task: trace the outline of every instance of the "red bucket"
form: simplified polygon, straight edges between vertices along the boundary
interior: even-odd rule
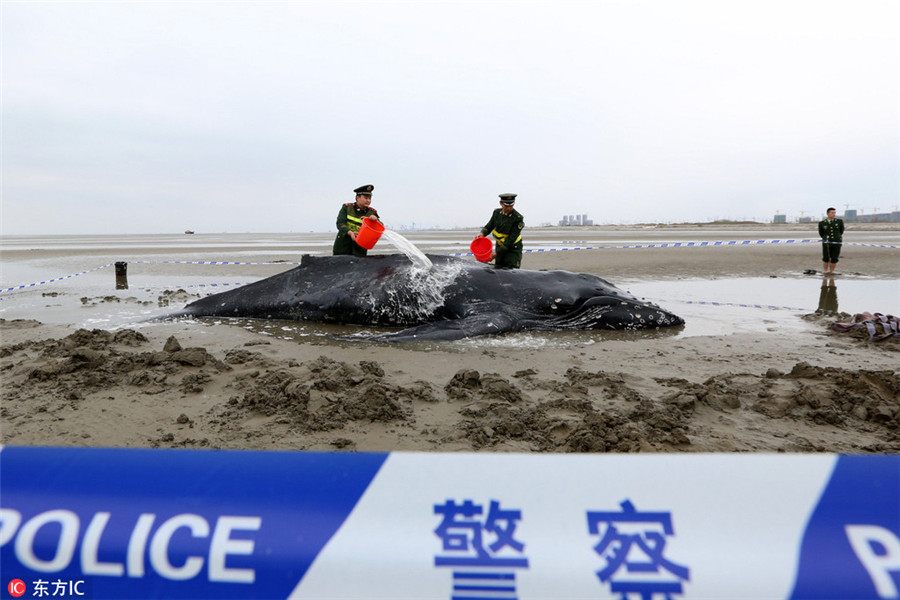
[[[488,262],[491,260],[493,248],[493,243],[489,238],[481,237],[482,238],[477,238],[471,243],[470,248],[478,261],[483,262]]]
[[[356,243],[360,246],[368,250],[372,249],[376,244],[383,232],[385,228],[383,224],[372,218],[367,217],[363,219],[361,227],[356,237]]]

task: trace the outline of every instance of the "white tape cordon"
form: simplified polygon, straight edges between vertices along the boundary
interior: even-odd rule
[[[63,276],[43,281],[23,285],[15,286],[0,290],[0,294],[12,291],[20,290],[61,281],[103,269],[111,266],[115,263],[109,263],[104,265],[90,269],[81,272]]]
[[[774,239],[770,240],[750,240],[667,242],[648,244],[638,244],[611,246],[584,246],[556,248],[525,249],[522,253],[533,253],[587,250],[629,249],[670,248],[687,247],[723,247],[772,244],[785,244],[824,243],[822,239]],[[167,264],[218,265],[299,265],[301,262],[248,262],[226,261],[134,261],[134,264]],[[88,273],[110,267],[115,263],[110,263],[77,273],[39,282],[0,289],[0,294],[16,291],[73,278]],[[844,242],[843,245],[896,249],[900,246]],[[448,254],[453,257],[474,256],[472,252]],[[221,284],[204,284],[210,287],[222,287],[230,285],[244,285],[239,283],[233,284],[225,283]]]
[[[610,246],[581,246],[562,248],[553,248],[525,249],[522,253],[535,253],[580,250],[640,249],[657,248],[698,247],[723,247],[752,245],[820,243],[839,244],[850,246],[859,246],[896,249],[900,248],[900,246],[845,242],[826,242],[820,239],[775,239],[771,240],[741,240],[717,241],[663,242],[659,243]],[[452,254],[449,256],[473,256],[472,252]]]

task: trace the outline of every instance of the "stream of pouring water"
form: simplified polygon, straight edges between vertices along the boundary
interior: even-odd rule
[[[423,253],[411,242],[399,233],[391,230],[385,229],[382,235],[387,239],[408,257],[413,263],[416,268],[427,270],[431,269],[433,265],[429,258]]]

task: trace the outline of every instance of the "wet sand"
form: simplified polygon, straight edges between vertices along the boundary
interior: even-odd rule
[[[229,323],[168,322],[106,330],[80,329],[77,322],[42,322],[40,310],[0,321],[2,390],[0,442],[27,445],[387,451],[593,452],[900,452],[900,344],[896,339],[873,344],[865,334],[832,332],[829,324],[850,316],[796,315],[804,327],[694,336],[671,334],[599,338],[559,335],[549,343],[525,344],[522,337],[507,336],[476,344],[389,345],[319,338],[285,339]],[[820,269],[818,244],[630,250],[616,249],[526,254],[523,267],[595,273],[608,279],[797,277],[804,269]],[[846,246],[836,279],[859,277],[897,281],[898,304],[866,307],[870,312],[900,313],[900,249]],[[665,240],[773,238],[753,228],[666,228]],[[647,230],[616,228],[620,239],[649,239]],[[900,243],[898,229],[877,229],[883,243]],[[177,309],[194,294],[173,294],[171,306]],[[600,228],[577,231],[582,237],[605,234]],[[574,231],[551,230],[560,239],[572,239]]]

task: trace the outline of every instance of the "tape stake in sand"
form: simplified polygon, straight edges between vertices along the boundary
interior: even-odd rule
[[[58,580],[89,593],[90,598],[393,598],[401,581],[404,598],[443,600],[450,598],[712,598],[896,598],[900,572],[900,455],[641,455],[429,453],[344,453],[6,447],[0,450],[0,559],[6,581],[21,580],[29,591]]]

